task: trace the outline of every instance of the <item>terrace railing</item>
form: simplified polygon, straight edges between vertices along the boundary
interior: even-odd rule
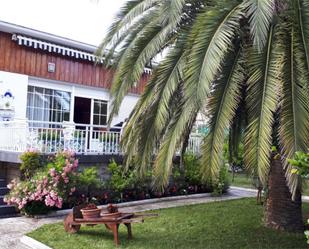
[[[0,151],[23,152],[32,149],[48,154],[57,152],[57,151],[65,149],[73,150],[78,154],[121,154],[120,143],[121,136],[119,127],[108,130],[106,126],[102,126],[66,123],[44,122],[0,122]],[[189,141],[187,150],[198,155],[202,137],[200,134],[191,134]]]

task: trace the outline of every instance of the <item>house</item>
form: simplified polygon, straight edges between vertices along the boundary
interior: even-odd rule
[[[75,150],[78,154],[89,155],[119,154],[119,131],[121,127],[107,130],[107,118],[111,102],[109,91],[113,72],[102,66],[102,60],[95,57],[96,47],[91,45],[36,30],[5,22],[0,22],[0,150],[0,176],[11,179],[17,174],[16,165],[19,161],[19,154],[29,148],[36,149],[44,153],[53,153],[60,149],[67,148]],[[113,119],[112,126],[116,125],[122,122],[128,117],[144,88],[150,70],[145,68],[145,74],[139,83],[131,89],[129,94],[125,97],[118,116]]]

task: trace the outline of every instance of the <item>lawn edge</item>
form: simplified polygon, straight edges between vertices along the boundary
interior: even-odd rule
[[[202,193],[200,194],[192,194],[175,196],[158,198],[154,198],[143,200],[126,202],[120,203],[116,203],[117,207],[121,208],[126,207],[131,207],[146,204],[165,202],[178,200],[193,199],[197,199],[206,197],[210,197],[212,193]],[[33,217],[39,219],[44,218],[59,217],[64,216],[72,212],[72,209],[63,209],[65,210],[60,210],[52,212],[46,215],[37,215]],[[108,206],[106,205],[100,205],[99,208],[105,208]]]
[[[39,241],[32,238],[26,235],[24,235],[20,238],[20,242],[24,244],[30,248],[33,249],[52,249],[52,248]]]

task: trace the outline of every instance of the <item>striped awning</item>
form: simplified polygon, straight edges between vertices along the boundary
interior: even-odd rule
[[[21,45],[34,48],[53,53],[62,54],[60,55],[66,56],[73,57],[77,59],[81,59],[89,61],[103,63],[103,59],[96,56],[91,53],[86,52],[59,45],[39,40],[21,35],[15,34],[13,34],[12,39],[12,40],[16,41],[18,45]]]
[[[103,63],[103,59],[91,53],[59,45],[53,43],[47,42],[17,34],[13,34],[12,36],[12,40],[16,41],[18,45],[24,46],[31,47],[35,49],[39,49],[45,51],[47,51],[51,53],[55,53],[60,54],[64,56],[74,57],[75,58],[99,63]],[[149,74],[151,74],[151,68],[145,67],[144,69],[144,73]]]

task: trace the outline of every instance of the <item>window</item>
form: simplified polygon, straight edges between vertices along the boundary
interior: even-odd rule
[[[70,115],[70,104],[71,96],[69,92],[62,91],[32,86],[28,86],[27,105],[27,118],[31,121],[56,122],[69,121]]]
[[[107,101],[99,100],[94,99],[93,117],[93,124],[96,125],[106,125],[107,123]]]

